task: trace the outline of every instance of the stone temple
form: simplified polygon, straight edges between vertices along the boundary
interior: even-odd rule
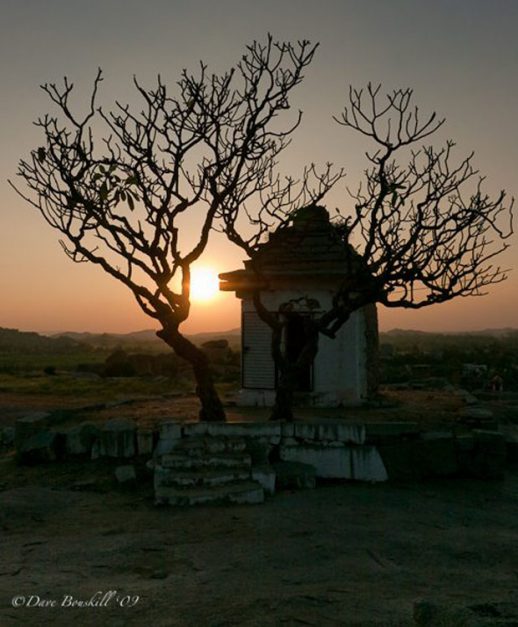
[[[261,301],[267,310],[287,317],[282,349],[295,360],[305,340],[305,316],[318,316],[331,308],[332,300],[338,288],[354,276],[356,286],[361,272],[361,260],[354,250],[340,239],[325,207],[309,206],[297,211],[286,227],[271,234],[269,240],[258,248],[253,258],[244,262],[244,268],[220,274],[220,288],[225,291],[234,291],[241,300],[242,322],[242,377],[239,404],[251,406],[272,406],[278,377],[271,353],[272,330],[256,313],[252,297],[253,291],[259,290]],[[370,305],[354,312],[333,339],[320,334],[317,354],[312,363],[299,375],[297,383],[297,397],[307,404],[322,407],[332,407],[362,404],[373,392],[377,384],[378,344],[376,305]]]

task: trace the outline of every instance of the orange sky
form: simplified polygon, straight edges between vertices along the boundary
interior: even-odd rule
[[[450,136],[458,142],[460,156],[476,150],[475,164],[486,174],[490,192],[506,188],[512,196],[517,194],[518,132],[515,116],[518,109],[518,48],[515,37],[518,30],[518,4],[510,0],[462,0],[427,3],[410,0],[328,0],[324,6],[305,0],[254,3],[250,0],[192,1],[150,0],[146,3],[116,0],[81,3],[58,0],[13,2],[3,2],[0,29],[0,64],[2,80],[2,112],[0,127],[0,326],[45,332],[68,330],[124,332],[152,326],[125,288],[87,264],[75,265],[64,256],[55,233],[7,186],[6,179],[13,176],[18,158],[39,144],[39,134],[30,122],[51,107],[37,87],[43,82],[59,81],[66,73],[78,86],[78,95],[85,94],[99,65],[104,68],[103,99],[132,100],[132,74],[151,85],[157,73],[172,84],[183,66],[194,68],[200,58],[208,60],[215,71],[223,70],[238,60],[246,44],[270,31],[276,38],[294,40],[306,37],[322,43],[319,52],[292,104],[304,110],[304,118],[285,165],[294,173],[303,163],[332,161],[348,170],[347,184],[354,187],[360,179],[364,164],[361,141],[339,129],[330,118],[342,109],[347,85],[382,81],[386,89],[411,86],[421,107],[447,116],[447,126],[440,140]],[[507,283],[494,287],[488,297],[464,299],[418,311],[379,311],[382,329],[397,327],[431,330],[472,330],[490,327],[518,326],[518,277],[515,269]],[[239,325],[238,302],[232,294],[221,294],[209,303],[195,303],[185,331],[227,330]],[[222,271],[239,268],[243,254],[217,236],[200,263]],[[518,268],[516,236],[501,265]],[[327,205],[346,208],[348,201],[343,190],[337,190]]]

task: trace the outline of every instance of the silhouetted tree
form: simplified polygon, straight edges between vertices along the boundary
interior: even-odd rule
[[[273,339],[272,352],[280,374],[272,417],[291,419],[293,386],[298,370],[312,361],[318,349],[318,338],[320,333],[333,338],[354,311],[372,303],[415,309],[447,301],[460,296],[482,295],[485,287],[503,281],[506,277],[505,271],[494,265],[494,259],[509,246],[505,241],[512,233],[512,199],[506,207],[504,191],[492,197],[483,191],[483,179],[472,166],[473,154],[456,161],[453,155],[454,143],[449,141],[441,148],[419,145],[443,125],[445,119],[437,119],[435,112],[423,119],[412,101],[412,89],[396,90],[382,98],[380,88],[369,84],[365,90],[350,89],[347,108],[336,121],[344,127],[359,132],[374,143],[374,150],[366,154],[369,164],[363,181],[356,191],[350,192],[352,208],[338,215],[334,231],[350,254],[350,269],[345,275],[328,311],[305,319],[307,340],[294,362],[283,348],[282,340],[288,318],[266,309],[261,300],[261,287],[265,285],[258,259],[264,235],[272,230],[285,228],[296,210],[306,202],[317,203],[342,176],[342,172],[333,175],[329,166],[317,179],[317,185],[312,188],[308,182],[315,169],[306,170],[299,185],[288,178],[282,186],[270,170],[264,168],[244,192],[235,186],[225,200],[223,215],[226,230],[231,240],[247,252],[257,276],[254,300],[258,314],[271,327]],[[269,194],[251,217],[251,224],[257,226],[252,235],[237,225],[237,219],[253,188],[260,194],[272,187],[268,182],[277,181],[274,192]],[[287,245],[294,247],[293,239],[287,238]],[[294,195],[295,188],[303,191]]]
[[[18,172],[29,191],[19,193],[42,214],[49,225],[61,233],[63,250],[75,262],[92,262],[130,289],[142,310],[161,325],[157,335],[193,366],[201,408],[200,417],[204,420],[224,420],[224,410],[215,389],[205,353],[187,339],[179,327],[188,318],[190,305],[190,268],[203,252],[229,195],[242,198],[252,183],[255,192],[265,184],[260,172],[272,168],[276,155],[286,147],[289,136],[300,122],[300,112],[289,127],[276,125],[278,115],[289,108],[288,95],[301,80],[304,68],[311,62],[316,48],[305,41],[296,44],[274,43],[270,36],[264,45],[254,42],[234,69],[220,75],[209,75],[204,64],[196,75],[182,72],[176,96],[171,96],[159,77],[157,86],[149,90],[134,82],[144,104],[141,112],[119,103],[107,114],[95,104],[102,75],[99,69],[86,114],[81,117],[70,104],[73,86],[66,78],[62,87],[46,83],[42,88],[57,107],[58,115],[45,115],[35,123],[43,132],[44,143],[19,164]],[[192,247],[184,243],[194,237]]]

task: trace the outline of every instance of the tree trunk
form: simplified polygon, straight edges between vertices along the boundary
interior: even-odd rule
[[[208,359],[204,352],[196,346],[181,334],[176,327],[172,327],[167,325],[163,325],[163,329],[157,332],[157,336],[164,340],[174,351],[177,355],[190,363],[192,367],[196,381],[196,393],[200,401],[201,405],[199,416],[200,421],[217,422],[224,422],[226,418],[224,408],[214,385],[212,374],[210,368]]]
[[[295,385],[296,369],[293,364],[285,363],[280,369],[280,375],[277,384],[275,402],[271,411],[270,420],[284,420],[290,422],[294,421],[293,408],[293,398]]]
[[[306,341],[301,347],[296,361],[290,361],[289,356],[281,350],[282,336],[282,330],[278,329],[272,333],[272,355],[280,373],[277,385],[275,402],[269,420],[285,420],[290,422],[294,420],[293,405],[294,393],[296,389],[298,374],[306,367],[311,365],[318,351],[318,344],[319,332],[318,327],[314,320],[308,316],[305,320]]]

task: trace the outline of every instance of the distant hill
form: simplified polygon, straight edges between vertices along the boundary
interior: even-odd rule
[[[506,336],[518,334],[518,328],[507,327],[505,328],[490,328],[473,331],[436,331],[430,332],[426,331],[401,329],[398,328],[380,332],[380,335],[390,337],[420,337],[445,336],[485,336],[501,338]]]
[[[76,332],[57,333],[50,337],[33,332],[25,332],[0,327],[0,352],[5,353],[22,352],[30,354],[45,353],[54,353],[59,354],[96,349],[111,351],[118,348],[131,352],[165,352],[169,349],[156,335],[154,330],[149,329],[123,334]],[[504,328],[500,329],[487,329],[471,332],[446,332],[442,333],[397,329],[379,333],[382,342],[410,344],[427,344],[439,341],[449,343],[457,339],[464,343],[489,341],[493,338],[499,340],[518,338],[518,329]],[[188,336],[197,346],[211,340],[227,339],[233,349],[240,349],[240,328],[235,328],[225,331],[196,333]]]
[[[108,349],[121,347],[127,350],[150,350],[155,351],[168,350],[166,346],[162,340],[156,336],[155,330],[149,329],[123,334],[111,334],[107,333],[99,334],[95,334],[84,332],[71,332],[59,333],[52,336],[54,338],[65,338],[90,345],[96,348],[104,348]],[[186,336],[199,346],[207,341],[218,339],[227,339],[232,347],[239,346],[240,340],[240,329],[230,329],[232,330],[217,332],[205,332]]]
[[[79,350],[88,350],[89,348],[74,338],[66,337],[47,337],[34,332],[24,332],[14,329],[0,328],[0,352],[7,353],[24,353],[28,354],[47,353],[63,354],[73,352]]]

